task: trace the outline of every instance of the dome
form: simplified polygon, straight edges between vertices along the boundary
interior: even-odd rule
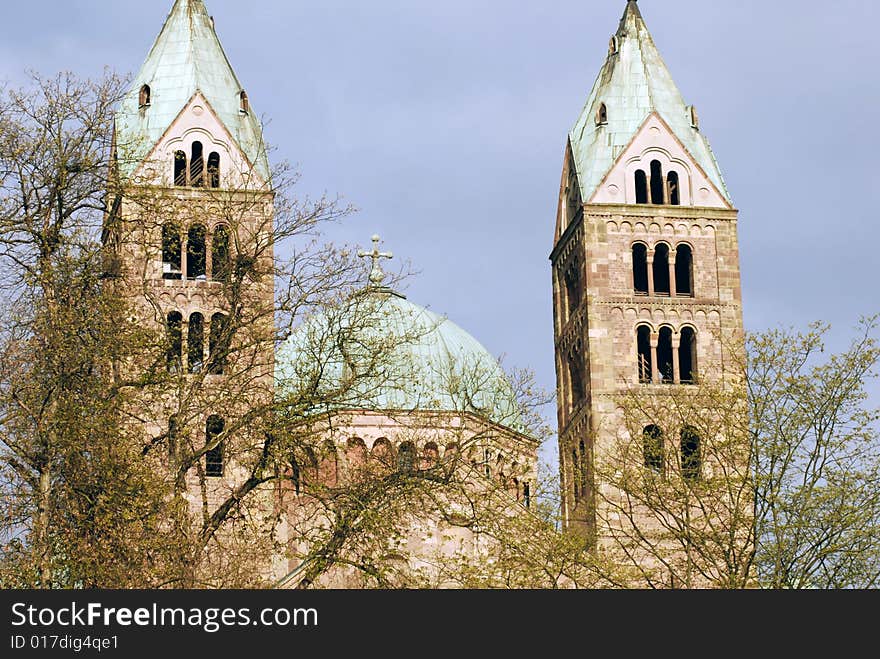
[[[278,400],[304,414],[343,410],[426,411],[473,413],[510,428],[519,428],[520,416],[513,390],[497,360],[471,335],[449,320],[414,303],[387,288],[373,286],[357,294],[340,306],[327,308],[311,317],[284,342],[276,354],[276,389]]]

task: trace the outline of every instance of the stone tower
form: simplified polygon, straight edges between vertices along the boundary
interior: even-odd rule
[[[595,476],[597,456],[620,437],[622,422],[617,401],[623,392],[653,398],[723,376],[729,347],[743,334],[736,212],[694,106],[685,103],[654,43],[635,0],[629,0],[617,31],[610,39],[607,56],[583,110],[568,137],[563,166],[552,261],[560,459],[565,525],[591,539],[604,536],[596,511],[603,482]],[[677,467],[694,475],[700,470],[698,437],[657,438],[667,451],[682,452]]]
[[[135,321],[156,330],[154,387],[143,386],[134,417],[155,445],[168,448],[168,460],[180,486],[194,505],[207,508],[229,496],[237,477],[236,463],[241,464],[255,410],[272,401],[274,360],[273,277],[273,202],[269,166],[260,123],[218,40],[213,21],[202,0],[176,0],[156,41],[122,101],[116,116],[114,139],[115,178],[104,238],[113,256],[112,273],[121,293],[131,300]]]

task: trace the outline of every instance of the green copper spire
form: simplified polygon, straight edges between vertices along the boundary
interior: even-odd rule
[[[607,58],[592,89],[585,107],[570,134],[572,153],[581,188],[582,198],[586,201],[590,199],[619,156],[632,140],[649,115],[656,111],[728,202],[730,197],[710,145],[695,124],[694,117],[683,99],[650,34],[635,0],[629,0],[617,32],[610,45]],[[607,107],[607,123],[596,121],[602,103]]]
[[[150,152],[196,92],[201,92],[242,151],[263,178],[269,180],[268,160],[263,142],[261,124],[249,106],[243,112],[241,95],[244,90],[227,59],[214,28],[214,23],[202,0],[176,0],[157,39],[122,102],[116,118],[117,138],[124,172],[130,174]],[[150,91],[149,106],[142,107],[141,89],[148,84]]]

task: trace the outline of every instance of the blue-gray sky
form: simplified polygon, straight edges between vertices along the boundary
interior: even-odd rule
[[[405,291],[412,300],[449,316],[510,365],[533,368],[544,388],[555,388],[549,256],[565,140],[586,99],[625,6],[624,0],[528,2],[501,0],[258,0],[205,0],[224,47],[257,112],[270,119],[266,134],[280,156],[300,165],[304,193],[339,193],[361,210],[332,232],[335,240],[366,245],[374,231],[383,235],[384,247],[409,260],[420,273]],[[875,125],[880,105],[880,63],[874,26],[880,24],[880,5],[872,0],[707,2],[698,0],[642,0],[639,7],[686,101],[696,105],[740,215],[740,240],[745,322],[749,330],[827,320],[843,340],[859,316],[880,311],[875,233],[880,197],[880,137]],[[67,68],[81,75],[99,75],[104,66],[132,75],[140,67],[172,4],[172,0],[58,0],[50,2],[4,2],[0,22],[0,79],[19,84],[27,67],[48,75]]]

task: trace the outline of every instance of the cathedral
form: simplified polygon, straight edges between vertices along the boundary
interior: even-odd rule
[[[331,586],[360,586],[355,570],[326,574],[313,566],[330,552],[303,528],[335,531],[338,484],[356,482],[370,465],[383,474],[463,468],[473,499],[504,498],[499,515],[529,515],[535,499],[538,442],[527,433],[513,386],[493,356],[461,327],[406,298],[386,279],[380,238],[358,255],[367,261],[360,282],[340,300],[312,302],[290,313],[289,332],[279,331],[276,237],[287,226],[277,212],[272,170],[257,113],[223,50],[203,0],[176,0],[160,33],[118,109],[114,136],[115,186],[104,230],[116,282],[135,310],[132,321],[161,330],[165,339],[156,356],[174,385],[145,391],[131,416],[156,443],[167,447],[167,465],[179,497],[202,522],[202,534],[231,554],[256,550],[235,544],[236,531],[273,526],[265,565],[253,565],[264,580],[287,588],[314,582]],[[726,338],[742,332],[735,209],[694,107],[684,103],[634,1],[629,2],[585,107],[567,138],[552,255],[561,488],[564,527],[593,541],[605,535],[595,457],[621,434],[615,395],[632,386],[652,398],[673,389],[694,388],[724,372]],[[485,544],[478,524],[454,523],[462,501],[443,500],[444,514],[414,515],[406,530],[383,538],[405,574],[436,575],[437,561],[456,554],[477,559]],[[696,478],[701,468],[701,437],[686,428],[674,436],[645,419],[646,437],[681,451],[681,468]],[[228,538],[214,538],[222,521],[253,491],[259,505],[238,517]],[[265,477],[277,452],[288,455],[280,477]],[[272,429],[254,409],[272,410]],[[216,570],[232,570],[222,557],[216,559]]]

